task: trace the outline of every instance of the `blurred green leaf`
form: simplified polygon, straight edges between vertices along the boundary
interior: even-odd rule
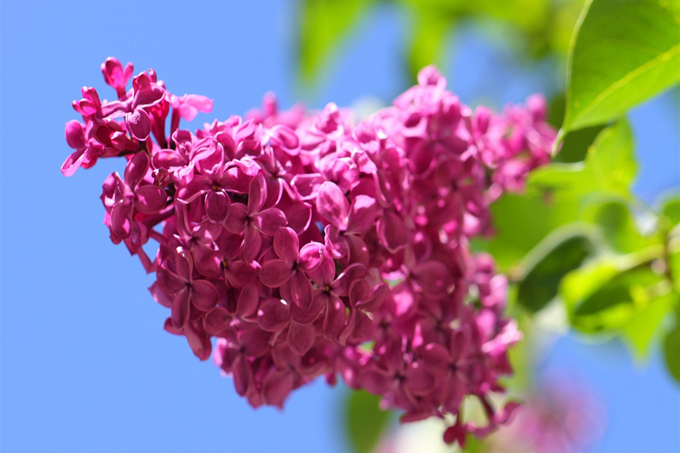
[[[588,151],[586,159],[583,163],[565,164],[554,164],[536,170],[529,179],[533,185],[554,192],[556,196],[591,195],[596,192],[615,194],[625,198],[631,198],[630,188],[636,173],[637,167],[633,151],[633,138],[628,122],[622,119],[618,121],[613,125],[601,131]]]
[[[637,251],[656,243],[660,243],[661,239],[656,235],[645,236],[641,234],[628,204],[622,201],[616,200],[608,201],[598,200],[598,201],[584,207],[583,218],[590,220],[601,229],[602,235],[608,246],[617,252],[624,253],[629,253]]]
[[[680,294],[680,237],[677,236],[669,242],[668,247],[668,257],[669,263],[666,264],[669,266],[670,273],[669,271],[668,276],[672,278],[672,283],[675,290]],[[678,233],[680,233],[677,229],[675,231]]]
[[[469,453],[480,453],[486,451],[484,440],[476,437],[474,435],[468,434],[466,437],[466,443],[465,448],[462,449],[462,452]]]
[[[571,51],[568,75],[567,105],[563,130],[568,131],[608,122],[634,106],[677,83],[680,76],[680,35],[677,28],[680,23],[680,2],[676,0],[593,0],[586,4],[578,25],[579,29]]]
[[[588,150],[600,133],[607,126],[600,125],[598,126],[589,127],[574,131],[567,135],[562,143],[560,151],[554,158],[554,162],[567,163],[573,163],[583,161],[587,155]]]
[[[553,162],[568,163],[574,163],[584,160],[589,148],[594,142],[597,136],[605,127],[605,124],[581,129],[570,133],[566,136],[562,143],[558,154],[553,158]],[[559,93],[550,100],[548,111],[548,122],[557,129],[561,127],[563,123],[566,104],[566,97],[565,93]]]
[[[567,273],[579,267],[587,257],[595,253],[597,247],[592,237],[583,231],[575,231],[571,229],[566,231],[558,231],[546,238],[528,255],[525,275],[519,284],[517,299],[520,304],[532,312],[537,312],[546,306],[557,294],[560,282]]]
[[[680,384],[680,323],[676,321],[676,326],[668,333],[664,339],[664,353],[668,370],[675,380]]]
[[[596,333],[621,328],[631,321],[635,314],[648,306],[655,299],[669,290],[668,285],[663,281],[664,277],[653,271],[651,264],[653,260],[661,257],[662,247],[654,246],[633,254],[616,257],[605,257],[567,274],[560,285],[560,295],[566,306],[570,321],[573,327],[587,333]]]
[[[632,136],[628,123],[622,120],[602,131],[591,148],[585,162],[570,164],[556,163],[537,169],[529,175],[525,194],[507,194],[492,205],[491,209],[496,227],[496,235],[487,242],[479,240],[473,242],[475,249],[489,252],[494,256],[501,270],[506,271],[516,264],[543,239],[555,229],[569,223],[580,221],[597,225],[597,219],[591,215],[598,203],[610,202],[613,196],[623,199],[632,197],[629,191],[637,168],[633,155]]]
[[[549,54],[557,55],[561,59],[567,55],[573,31],[583,0],[518,0],[509,8],[505,0],[481,0],[474,2],[459,0],[385,0],[381,3],[406,9],[407,20],[411,20],[412,33],[406,44],[404,67],[413,77],[422,66],[432,63],[443,64],[448,31],[456,24],[473,22],[487,31],[492,38],[499,38],[516,46],[520,62],[529,62],[525,55],[538,60]],[[333,55],[333,51],[353,27],[377,0],[301,0],[299,9],[300,25],[298,29],[299,72],[303,83],[308,84],[318,79],[321,69]]]
[[[347,396],[345,404],[345,427],[347,436],[355,453],[368,453],[372,452],[388,422],[389,412],[380,410],[378,405],[381,397],[369,393],[363,390],[351,390]]]
[[[677,296],[674,292],[670,291],[651,301],[648,306],[637,312],[630,322],[622,328],[622,336],[630,346],[634,355],[637,360],[644,360],[648,355],[651,344],[662,322],[670,312],[673,303]]]
[[[323,65],[332,56],[335,49],[343,38],[352,28],[366,11],[374,4],[376,0],[303,0],[301,5],[298,41],[300,70],[303,82],[308,83],[317,77]]]
[[[553,230],[577,219],[579,210],[579,201],[575,198],[555,200],[550,194],[528,188],[527,193],[523,194],[506,194],[498,201],[491,205],[491,209],[495,225],[496,234],[487,241],[477,239],[473,244],[477,250],[483,250],[492,254],[501,270],[506,271],[515,265],[544,238]]]
[[[416,81],[418,71],[424,67],[431,64],[435,64],[441,67],[444,63],[442,60],[446,43],[446,39],[447,35],[451,30],[455,20],[454,16],[438,10],[422,6],[422,2],[412,2],[416,4],[411,9],[412,29],[407,58],[410,76],[412,80]]]
[[[676,195],[667,198],[664,202],[662,206],[661,211],[662,215],[666,217],[669,221],[671,226],[675,225],[680,224],[680,194],[674,194]]]

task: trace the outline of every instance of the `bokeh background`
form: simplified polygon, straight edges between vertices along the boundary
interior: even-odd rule
[[[369,11],[331,56],[312,86],[298,77],[298,1],[233,2],[224,0],[207,2],[129,1],[106,2],[2,1],[0,9],[0,144],[1,400],[1,446],[3,452],[242,451],[313,452],[348,452],[341,412],[345,388],[330,389],[321,381],[293,393],[283,412],[270,408],[252,410],[211,362],[199,363],[182,338],[171,336],[162,330],[166,309],[154,303],[146,289],[152,280],[124,248],[110,244],[99,197],[105,176],[122,168],[121,162],[105,161],[66,180],[58,169],[70,151],[64,141],[63,124],[77,116],[70,105],[82,85],[94,86],[111,97],[98,68],[108,55],[134,62],[136,72],[153,67],[172,92],[203,94],[215,100],[213,114],[199,114],[192,128],[258,107],[265,92],[275,90],[283,108],[303,99],[309,107],[318,108],[331,100],[344,107],[365,99],[387,103],[410,83],[402,55],[409,33],[408,11],[383,3]],[[666,372],[657,351],[646,364],[636,363],[618,341],[592,345],[571,334],[557,340],[538,368],[549,374],[559,372],[583,383],[607,408],[607,430],[590,450],[600,452],[677,452],[680,448],[680,393]],[[449,86],[466,104],[484,103],[499,107],[540,91],[549,96],[563,87],[563,68],[549,58],[525,61],[502,31],[488,34],[488,25],[468,22],[445,35],[449,48],[443,70],[449,79]],[[630,115],[641,168],[635,192],[646,201],[680,185],[680,119],[676,89],[637,107]]]

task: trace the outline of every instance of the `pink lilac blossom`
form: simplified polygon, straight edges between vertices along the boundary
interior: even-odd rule
[[[552,375],[524,397],[524,403],[511,423],[501,428],[488,439],[486,451],[490,453],[509,453],[519,451],[531,453],[569,453],[585,451],[601,438],[606,424],[606,413],[601,403],[582,385],[574,382],[573,377],[559,376]]]
[[[446,441],[464,443],[466,433],[484,435],[509,418],[517,404],[494,408],[489,394],[504,392],[498,378],[512,372],[505,350],[521,338],[514,321],[504,317],[506,281],[495,273],[492,257],[471,253],[469,238],[490,233],[489,204],[504,191],[520,190],[529,171],[547,162],[555,133],[545,122],[545,104],[540,97],[530,97],[527,106],[512,106],[499,115],[481,107],[474,112],[447,90],[445,78],[432,66],[420,71],[418,84],[366,120],[354,125],[350,112],[330,103],[321,112],[306,112],[300,107],[280,112],[272,95],[266,95],[263,109],[208,124],[194,132],[180,129],[180,122],[212,109],[212,101],[202,96],[171,94],[152,69],[132,78],[132,90],[125,89],[134,69],[111,57],[101,66],[106,82],[117,91],[117,100],[103,102],[94,88],[83,88],[83,99],[73,103],[82,120],[66,124],[66,143],[75,150],[62,165],[64,176],[94,165],[99,158],[124,157],[127,161],[123,179],[115,172],[104,183],[102,198],[112,242],[124,242],[131,254],[139,256],[146,271],[157,275],[150,291],[155,301],[171,310],[164,329],[186,338],[194,354],[203,361],[210,356],[254,407],[266,404],[281,407],[291,391],[322,375],[333,385],[339,374],[352,389],[362,388],[383,397],[383,407],[401,409],[403,422],[454,415],[456,422],[445,433]],[[480,398],[489,418],[484,427],[465,422],[459,414],[461,399],[470,395]],[[159,244],[153,260],[144,250],[150,239]]]

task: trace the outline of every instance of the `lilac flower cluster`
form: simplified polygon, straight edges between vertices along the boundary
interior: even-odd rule
[[[504,391],[497,379],[511,372],[505,350],[520,338],[515,322],[503,317],[507,282],[495,273],[492,257],[470,253],[469,238],[490,232],[489,203],[507,190],[520,190],[528,171],[548,161],[555,133],[545,122],[545,103],[538,96],[497,116],[481,106],[473,112],[446,89],[446,80],[431,66],[420,71],[418,84],[398,97],[393,105],[354,125],[349,112],[329,103],[321,112],[309,113],[298,107],[281,113],[272,97],[265,97],[264,109],[208,124],[194,133],[179,128],[181,119],[192,120],[198,112],[210,112],[213,102],[203,96],[170,94],[152,69],[138,74],[126,90],[133,68],[110,57],[101,67],[107,84],[116,90],[118,100],[102,102],[94,88],[83,88],[83,99],[73,103],[82,120],[66,124],[66,141],[75,150],[61,167],[65,176],[94,165],[99,158],[123,156],[127,162],[123,177],[114,172],[104,183],[102,198],[112,242],[123,243],[157,279],[149,289],[157,302],[171,310],[164,329],[186,337],[193,353],[203,361],[211,356],[215,336],[214,360],[252,406],[281,405],[292,390],[322,375],[333,385],[339,373],[349,387],[382,395],[384,408],[401,408],[404,423],[434,416],[456,416],[444,439],[462,442],[467,431],[482,436],[507,419],[515,404],[494,409],[488,395]],[[457,417],[462,399],[469,394],[480,399],[488,414],[488,425],[479,428]],[[152,239],[159,245],[152,259],[143,247]]]

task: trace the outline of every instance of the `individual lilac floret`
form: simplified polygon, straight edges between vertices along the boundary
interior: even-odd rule
[[[527,107],[513,106],[500,115],[480,107],[474,113],[446,88],[446,81],[433,66],[421,70],[417,84],[398,97],[393,104],[355,125],[350,112],[330,103],[321,112],[307,113],[300,107],[280,112],[272,95],[265,98],[263,109],[207,124],[193,133],[180,127],[180,122],[212,109],[212,101],[200,95],[172,95],[151,69],[136,76],[127,90],[133,67],[110,58],[101,66],[106,82],[116,90],[117,101],[102,101],[94,88],[83,88],[83,99],[73,103],[82,120],[66,124],[65,137],[73,152],[61,168],[66,177],[107,157],[123,157],[127,160],[123,179],[115,172],[104,182],[102,200],[112,242],[124,244],[158,280],[149,288],[154,300],[171,311],[164,327],[168,332],[185,337],[198,359],[212,358],[252,406],[281,406],[292,391],[322,375],[332,385],[340,374],[350,388],[363,388],[382,397],[382,407],[402,410],[402,423],[438,416],[451,421],[443,439],[463,445],[468,434],[483,436],[506,422],[518,407],[514,402],[496,406],[491,395],[505,392],[498,379],[512,372],[506,350],[522,337],[514,321],[504,317],[507,280],[495,272],[492,257],[471,253],[469,239],[492,232],[489,205],[506,191],[521,190],[528,172],[547,162],[555,133],[545,122],[545,104],[541,97],[530,97]],[[480,425],[463,419],[460,409],[464,397],[476,397],[484,409],[487,421]],[[159,245],[153,260],[145,251],[151,239]]]

